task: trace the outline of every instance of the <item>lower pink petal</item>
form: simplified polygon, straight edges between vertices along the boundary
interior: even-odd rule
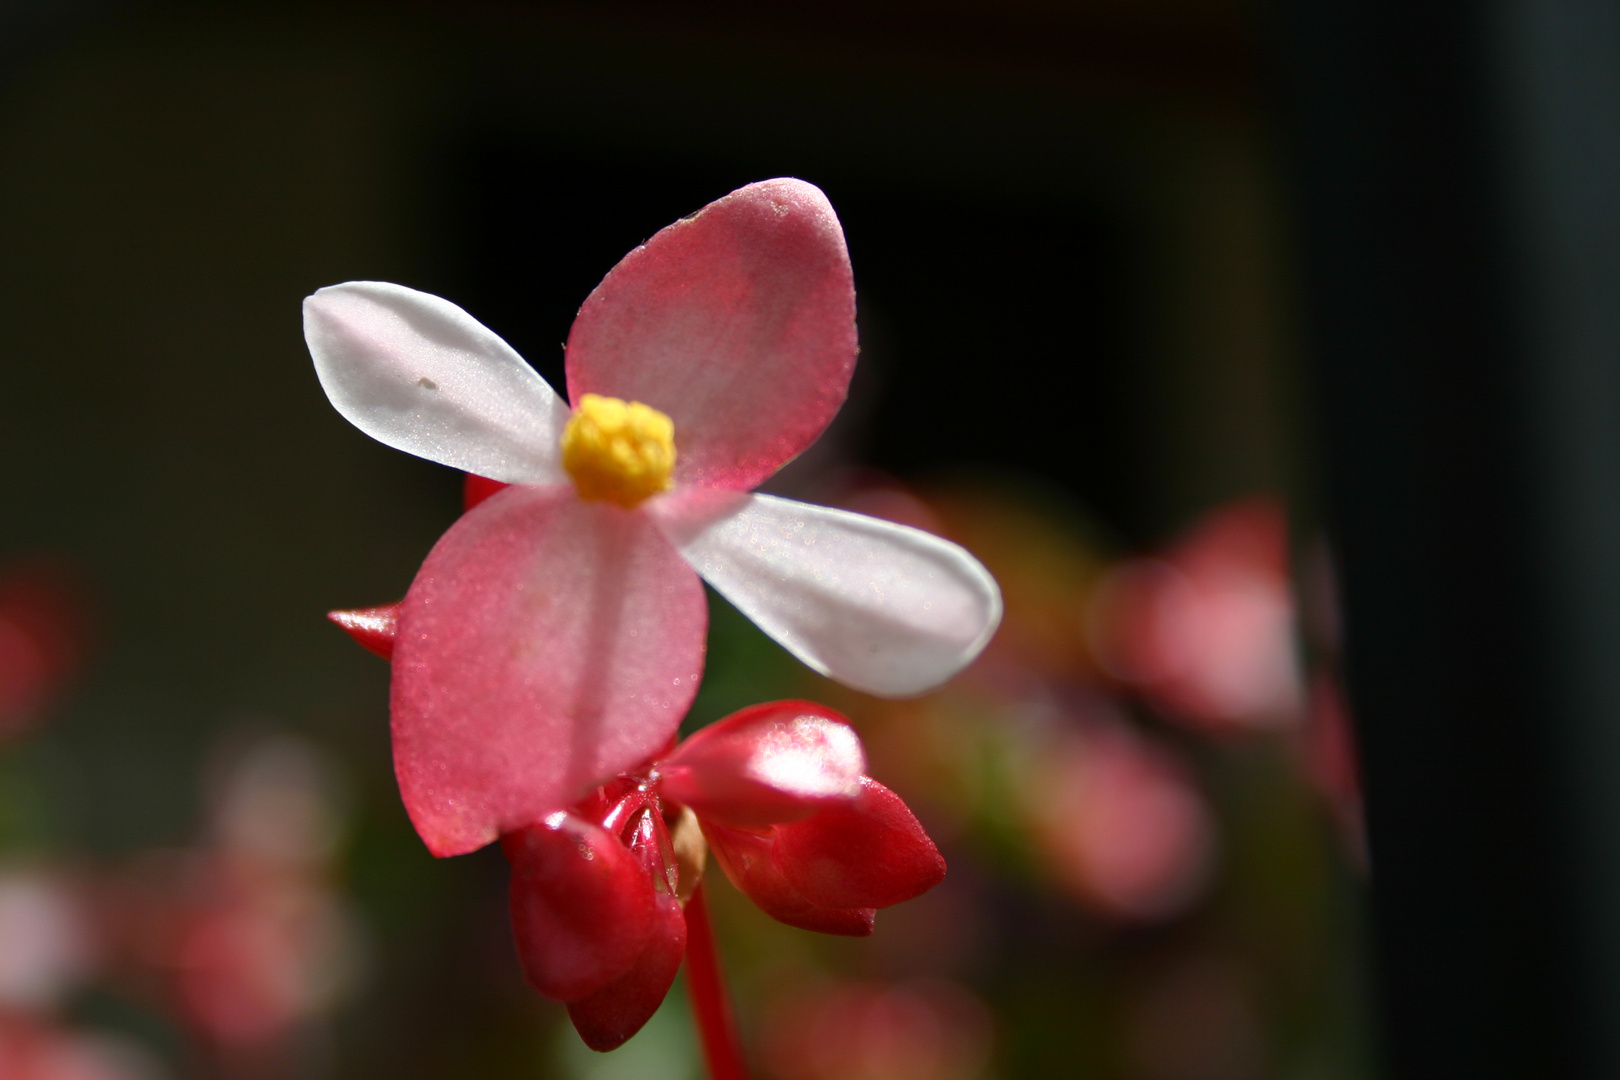
[[[735,826],[754,827],[803,818],[829,802],[858,796],[866,760],[858,737],[848,721],[834,710],[808,701],[789,700],[756,705],[707,726],[686,740],[659,765],[663,794],[692,807],[704,819]]]
[[[820,906],[809,901],[784,876],[772,856],[773,838],[704,822],[703,831],[712,851],[729,880],[767,914],[783,923],[803,929],[847,936],[869,936],[873,930],[876,912],[872,907],[844,908]]]
[[[898,795],[866,776],[859,799],[831,805],[807,819],[778,827],[772,856],[783,876],[806,900],[824,907],[884,907],[913,898],[940,883],[946,874],[945,862],[919,822]]]
[[[520,960],[526,979],[542,995],[558,1000],[575,1000],[597,992],[625,973],[643,952],[656,925],[655,895],[646,875],[628,850],[605,830],[570,813],[558,812],[543,822],[504,836],[503,847],[512,867],[509,896],[512,925]]]
[[[624,974],[588,996],[569,1002],[569,1016],[584,1042],[593,1050],[604,1052],[616,1049],[641,1029],[661,1005],[679,968],[686,946],[686,925],[681,905],[673,896],[657,893],[655,899],[652,931],[641,952]]]
[[[394,654],[392,704],[395,766],[407,812],[430,850],[440,857],[468,852],[575,802],[603,780],[645,761],[665,745],[689,706],[701,675],[707,619],[706,599],[697,577],[644,515],[605,503],[580,501],[570,486],[508,488],[463,515],[429,554],[404,600]]]

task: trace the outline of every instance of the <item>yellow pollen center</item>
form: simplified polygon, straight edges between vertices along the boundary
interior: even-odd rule
[[[669,488],[676,455],[672,420],[665,414],[642,403],[584,393],[561,438],[562,461],[583,499],[611,501],[628,509]]]

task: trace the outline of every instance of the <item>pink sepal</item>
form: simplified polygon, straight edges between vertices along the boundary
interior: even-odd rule
[[[702,671],[707,603],[698,577],[644,515],[577,499],[571,487],[512,486],[460,517],[429,554],[403,602],[394,660],[392,715],[396,772],[407,811],[428,848],[439,857],[465,853],[579,800],[602,781],[643,762],[665,745],[689,706]]]
[[[575,1001],[599,992],[626,973],[644,951],[655,928],[655,893],[636,857],[606,830],[568,812],[557,812],[543,822],[502,836],[502,847],[512,867],[509,895],[511,919],[519,957],[527,981],[542,995],[560,1001]]]
[[[804,897],[783,875],[773,856],[774,837],[705,822],[702,827],[710,848],[728,879],[768,915],[788,925],[812,931],[848,936],[869,936],[874,928],[875,912],[873,908],[832,908],[816,905]]]
[[[814,186],[795,179],[776,179],[746,186],[665,229],[624,258],[585,301],[572,328],[567,347],[567,381],[571,402],[588,392],[643,402],[668,414],[674,422],[678,452],[675,477],[680,485],[745,490],[758,484],[817,439],[844,400],[856,357],[853,278],[841,228],[827,198]]]
[[[756,827],[804,818],[825,805],[859,796],[866,759],[858,737],[848,720],[832,709],[808,701],[788,700],[752,706],[696,732],[659,765],[662,793],[693,808],[705,820],[731,826]]]
[[[773,858],[784,879],[810,903],[830,908],[885,907],[913,898],[941,883],[946,873],[946,863],[916,818],[898,795],[869,777],[861,777],[861,795],[853,801],[831,804],[807,819],[777,827]]]
[[[642,950],[627,971],[591,994],[568,1003],[569,1016],[584,1042],[593,1050],[605,1052],[617,1048],[642,1028],[662,1003],[673,981],[684,955],[687,930],[681,905],[672,895],[655,892],[651,932]]]
[[[350,635],[353,640],[369,651],[387,660],[391,660],[398,628],[399,612],[403,601],[364,609],[336,610],[327,613],[327,618]]]

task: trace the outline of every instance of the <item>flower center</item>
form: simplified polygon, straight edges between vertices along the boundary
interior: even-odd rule
[[[583,499],[611,501],[630,509],[647,498],[669,488],[676,455],[672,420],[665,414],[642,403],[584,393],[561,438],[562,461]]]

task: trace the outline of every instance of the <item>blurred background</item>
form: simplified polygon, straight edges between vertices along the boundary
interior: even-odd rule
[[[370,442],[326,404],[303,345],[298,303],[316,287],[352,279],[392,280],[450,298],[513,344],[556,387],[572,312],[619,257],[661,227],[747,182],[787,174],[822,186],[843,220],[856,272],[862,353],[849,404],[821,443],[772,481],[772,490],[915,524],[963,542],[1002,581],[1008,617],[984,659],[938,694],[885,703],[819,681],[714,596],[708,673],[689,728],[756,701],[807,695],[850,714],[880,778],[915,808],[951,864],[944,886],[881,915],[871,940],[828,939],[775,924],[711,873],[719,938],[754,1067],[776,1080],[956,1080],[1059,1076],[1127,1080],[1341,1080],[1388,1075],[1613,1075],[1606,1006],[1620,1000],[1614,717],[1620,527],[1615,355],[1620,34],[1597,4],[1251,4],[1237,0],[874,0],[868,3],[9,3],[0,10],[0,761],[0,1077],[12,1080],[461,1076],[673,1080],[701,1075],[680,986],[644,1033],[605,1057],[580,1046],[561,1009],[524,989],[505,920],[505,864],[494,850],[436,863],[410,830],[390,774],[386,664],[349,643],[323,613],[395,600],[460,506],[460,475]]]

